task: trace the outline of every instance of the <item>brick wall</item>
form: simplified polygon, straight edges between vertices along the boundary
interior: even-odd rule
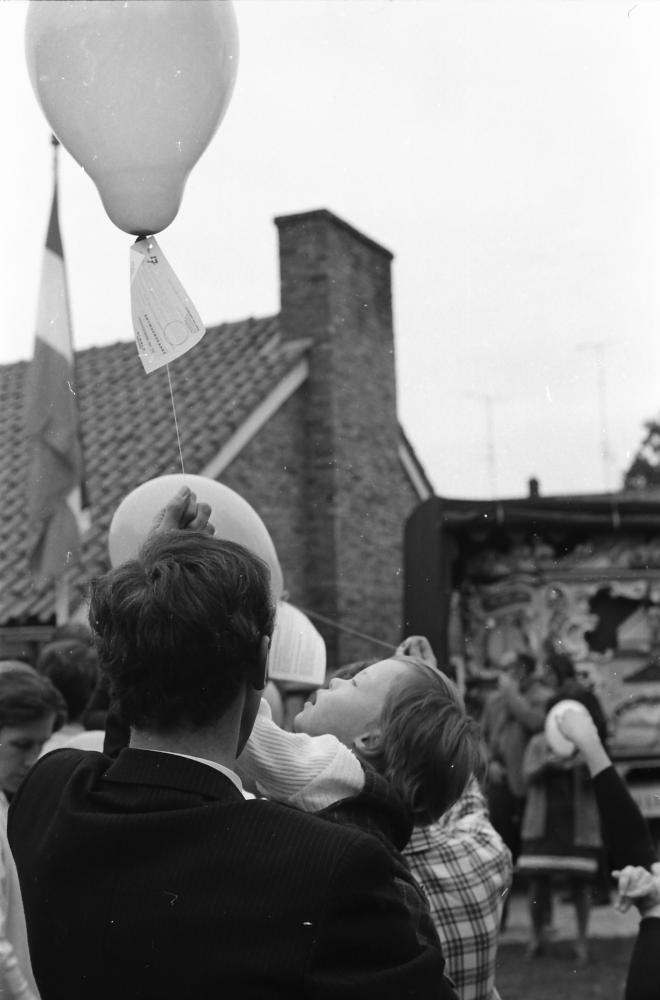
[[[305,554],[307,538],[304,485],[306,452],[304,412],[305,408],[304,391],[298,390],[265,425],[218,478],[225,484],[235,490],[254,506],[266,524],[273,540],[282,568],[285,584],[292,602],[304,606],[307,595],[305,572]]]
[[[297,553],[304,538],[304,599],[310,608],[344,624],[396,645],[401,636],[403,583],[403,524],[418,500],[397,456],[398,428],[397,424],[391,296],[391,254],[328,212],[324,210],[276,219],[279,230],[283,336],[290,339],[311,338],[309,380],[297,394],[304,430],[302,481],[299,494],[301,519],[289,538]],[[330,665],[374,655],[386,655],[386,650],[319,625],[327,641]],[[275,541],[284,562],[287,557],[279,541]],[[301,578],[296,572],[296,589]]]

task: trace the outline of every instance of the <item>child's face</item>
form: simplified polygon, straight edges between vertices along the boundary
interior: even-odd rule
[[[315,704],[308,702],[301,713],[296,716],[293,725],[295,731],[315,736],[332,734],[347,746],[352,748],[357,737],[363,736],[378,729],[386,698],[394,684],[416,667],[405,662],[392,659],[381,661],[366,668],[349,680],[334,678],[327,689],[318,690]]]

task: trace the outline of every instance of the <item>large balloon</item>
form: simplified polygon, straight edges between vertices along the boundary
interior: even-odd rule
[[[274,600],[279,601],[283,588],[282,572],[272,540],[264,523],[250,504],[234,491],[214,480],[201,476],[176,474],[162,476],[140,485],[122,500],[113,517],[109,531],[109,552],[112,565],[116,566],[135,555],[148,534],[154,517],[178,491],[185,484],[196,494],[198,501],[210,504],[212,511],[210,521],[214,525],[216,537],[240,543],[267,562],[271,572],[271,591]]]
[[[238,61],[238,32],[231,0],[32,0],[27,18],[26,51],[29,73],[38,100],[55,135],[96,183],[108,216],[122,230],[139,236],[152,235],[166,228],[177,215],[188,175],[214,135],[228,107],[236,77]]]

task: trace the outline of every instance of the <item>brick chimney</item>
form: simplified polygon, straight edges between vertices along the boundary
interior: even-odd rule
[[[282,337],[292,340],[311,338],[310,375],[304,386],[306,530],[306,592],[310,608],[339,623],[396,645],[400,640],[402,609],[403,523],[417,501],[399,461],[391,291],[391,253],[328,211],[321,210],[277,218],[280,245]],[[331,628],[318,625],[326,640],[331,666],[388,652]]]

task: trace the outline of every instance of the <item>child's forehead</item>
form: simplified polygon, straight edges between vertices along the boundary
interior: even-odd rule
[[[387,687],[405,671],[410,668],[403,660],[389,658],[370,665],[355,675],[355,680],[357,684],[370,685],[376,684]]]

